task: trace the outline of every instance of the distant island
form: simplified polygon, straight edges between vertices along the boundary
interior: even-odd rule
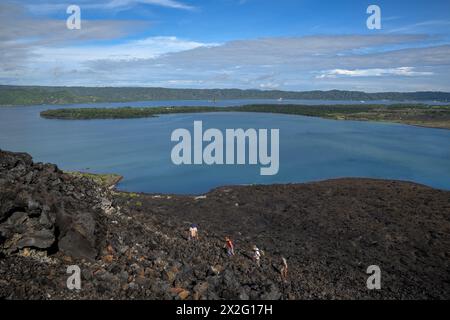
[[[380,100],[403,101],[427,101],[450,102],[450,93],[442,92],[391,92],[369,93],[358,91],[343,91],[339,90],[321,91],[302,91],[256,90],[224,89],[176,89],[151,87],[147,88],[143,87],[58,87],[32,86],[18,86],[0,85],[0,106],[56,104],[95,103],[144,101],[165,100],[209,100],[213,101],[235,99],[274,99],[323,100],[371,101]]]
[[[450,106],[410,105],[399,104],[389,105],[372,105],[317,105],[313,106],[307,105],[250,105],[226,107],[143,107],[139,108],[133,107],[107,108],[72,108],[49,110],[40,112],[41,117],[49,119],[76,120],[103,119],[127,119],[153,117],[166,114],[189,113],[222,112],[253,112],[287,114],[317,117],[340,120],[380,121],[400,123],[426,127],[450,129]]]

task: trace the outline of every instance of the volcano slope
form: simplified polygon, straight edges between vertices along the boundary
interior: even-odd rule
[[[98,185],[88,178],[64,174],[55,165],[33,163],[29,155],[0,151],[0,298],[13,299],[306,299],[450,299],[450,192],[406,182],[359,179],[344,179],[294,185],[220,187],[201,197],[189,196],[137,194],[110,190]],[[66,270],[69,265],[78,265],[81,270],[81,290],[69,290],[66,284],[68,276]],[[366,282],[370,275],[365,272],[371,264],[381,268],[381,290],[367,290]],[[235,242],[236,256],[228,257],[224,248],[224,236],[230,236]],[[192,222],[199,225],[200,239],[196,242],[188,240],[187,229]],[[288,280],[284,282],[280,277],[281,257],[287,257],[289,268]],[[259,268],[251,258],[253,244],[264,251]]]

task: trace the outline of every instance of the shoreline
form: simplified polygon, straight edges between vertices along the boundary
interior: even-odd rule
[[[412,105],[307,105],[276,105],[251,105],[220,107],[197,107],[193,106],[177,107],[128,107],[106,108],[71,108],[51,109],[40,112],[41,118],[52,120],[75,120],[79,121],[94,120],[114,120],[148,118],[171,114],[219,113],[240,112],[293,115],[313,117],[339,121],[359,121],[385,123],[394,123],[434,129],[450,129],[450,106]]]
[[[259,184],[227,184],[214,187],[204,192],[196,194],[170,193],[152,192],[130,191],[121,189],[116,185],[111,186],[109,189],[118,194],[126,194],[168,198],[177,197],[196,198],[200,198],[209,194],[216,192],[217,190],[250,187],[248,188],[270,187],[300,186],[335,182],[338,183],[344,181],[353,181],[357,182],[362,181],[373,182],[396,183],[401,183],[415,185],[422,188],[427,188],[438,191],[450,192],[450,189],[439,188],[409,180],[388,179],[364,177],[340,177],[336,178],[327,178],[319,180],[300,182],[281,183]]]

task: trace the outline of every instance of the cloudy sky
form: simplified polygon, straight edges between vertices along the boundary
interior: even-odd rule
[[[43,1],[39,0],[1,0],[0,5],[0,84],[35,85],[102,86],[156,86],[180,88],[242,88],[295,90],[334,89],[372,91],[418,91],[429,90],[450,91],[450,0],[372,1],[352,0],[100,0]],[[73,3],[81,8],[81,30],[69,30],[66,25],[67,7]],[[381,30],[369,30],[366,25],[367,7],[376,3],[381,9]]]

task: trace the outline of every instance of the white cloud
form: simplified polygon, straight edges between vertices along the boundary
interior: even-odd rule
[[[89,0],[81,0],[76,3],[83,9],[92,10],[118,10],[126,8],[131,8],[134,6],[139,4],[157,6],[175,9],[188,10],[195,10],[195,6],[188,5],[179,1],[171,0],[99,0],[95,1]],[[44,14],[59,11],[64,11],[68,5],[67,3],[61,3],[57,4],[53,3],[28,3],[23,5],[30,11],[36,14]]]
[[[265,82],[267,83],[263,83],[259,84],[259,87],[262,89],[270,89],[268,90],[276,89],[280,88],[280,84],[279,83],[271,82]]]
[[[426,30],[431,27],[440,27],[444,28],[449,26],[450,25],[450,21],[446,20],[430,20],[428,21],[424,21],[408,25],[398,28],[392,28],[387,32],[390,33],[408,33],[422,31]]]
[[[320,75],[316,76],[316,78],[321,79],[327,78],[348,77],[370,77],[393,76],[424,76],[433,75],[433,72],[420,72],[414,71],[415,67],[398,67],[396,68],[383,68],[361,69],[348,70],[344,69],[337,69],[322,71]]]
[[[81,64],[89,61],[102,60],[126,62],[127,61],[134,61],[144,59],[153,59],[162,55],[169,53],[184,51],[200,47],[210,47],[218,44],[212,43],[204,43],[181,39],[173,36],[169,37],[151,37],[139,40],[130,41],[119,44],[79,46],[49,47],[40,47],[32,52],[37,56],[36,60],[43,62],[47,61],[55,65],[55,61],[64,61],[66,65],[77,63]]]
[[[172,0],[112,0],[106,4],[107,9],[108,8],[115,8],[127,6],[135,4],[144,4],[161,6],[170,8],[179,9],[189,10],[193,10],[194,8],[193,6],[187,5],[178,1]]]
[[[115,20],[83,20],[82,29],[75,32],[67,29],[65,20],[46,18],[37,19],[27,15],[22,7],[14,3],[7,3],[0,3],[0,72],[4,70],[21,70],[28,64],[32,64],[41,58],[38,51],[61,51],[65,48],[74,48],[95,41],[99,43],[124,37],[131,33],[141,30],[148,27],[149,23],[145,21]],[[58,60],[63,64],[65,60],[61,55],[62,60]]]
[[[47,18],[37,19],[24,13],[23,8],[0,3],[0,81],[5,84],[73,85],[88,86],[94,85],[187,87],[208,88],[249,88],[299,90],[328,89],[358,89],[368,91],[430,89],[449,91],[450,57],[450,45],[431,45],[435,38],[425,35],[366,35],[318,36],[254,39],[227,42],[222,44],[210,43],[173,37],[152,37],[129,41],[122,40],[132,31],[149,26],[139,26],[138,21],[103,20],[95,21],[85,20],[80,32],[72,32],[65,28],[65,21]],[[127,8],[141,2],[134,0],[116,1],[113,6]],[[159,5],[176,6],[181,1],[157,1]],[[90,4],[111,3],[112,0],[99,0]],[[89,4],[86,0],[79,0],[80,4]]]
[[[368,91],[398,90],[403,91],[434,88],[449,91],[448,72],[450,68],[450,46],[446,45],[423,47],[423,43],[429,41],[428,37],[420,35],[413,36],[381,35],[379,36],[316,36],[293,38],[277,38],[235,41],[216,46],[202,46],[189,50],[167,53],[152,59],[144,59],[124,61],[101,60],[87,62],[86,67],[106,82],[115,81],[114,77],[119,77],[122,82],[129,78],[136,85],[177,87],[228,88],[232,87],[249,88],[298,90],[331,89],[356,89]],[[386,46],[400,43],[408,44],[408,48],[386,50]],[[368,47],[375,49],[355,53],[354,49]],[[114,76],[110,75],[109,70],[115,70]]]

